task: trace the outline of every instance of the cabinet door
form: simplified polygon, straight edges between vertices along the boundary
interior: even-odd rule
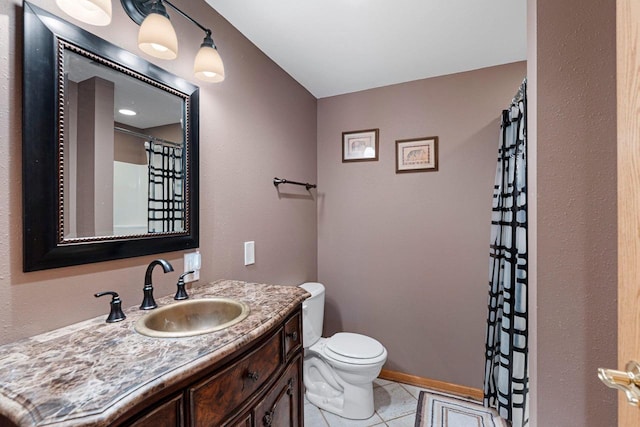
[[[183,427],[183,398],[181,394],[153,408],[139,419],[129,425],[132,427]]]
[[[256,405],[255,412],[255,423],[256,427],[303,427],[301,404],[301,385],[302,359],[299,355],[291,364],[280,378],[266,394],[262,400]]]

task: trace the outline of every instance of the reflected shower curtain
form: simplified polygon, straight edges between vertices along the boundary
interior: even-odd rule
[[[492,207],[490,258],[489,296],[484,387],[484,406],[497,408],[500,416],[510,421],[514,427],[528,426],[528,312],[527,294],[528,278],[527,215],[526,116],[526,78],[508,110],[502,112],[500,143]]]
[[[172,232],[185,230],[183,171],[182,161],[183,151],[181,147],[162,144],[154,141],[145,142],[148,160],[148,232]]]

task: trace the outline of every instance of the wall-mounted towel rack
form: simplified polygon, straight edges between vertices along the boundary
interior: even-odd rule
[[[275,177],[273,181],[274,186],[278,187],[281,184],[290,184],[304,186],[307,190],[318,187],[314,184],[297,182],[295,181],[291,181],[286,179],[282,179]]]

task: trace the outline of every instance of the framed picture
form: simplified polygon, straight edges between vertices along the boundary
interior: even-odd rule
[[[427,137],[414,139],[396,140],[396,173],[438,171],[438,136]]]
[[[342,137],[342,161],[345,162],[372,161],[378,161],[378,149],[379,129],[369,129],[371,130],[366,130],[343,132]]]

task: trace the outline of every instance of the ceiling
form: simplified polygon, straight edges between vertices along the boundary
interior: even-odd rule
[[[66,78],[73,82],[79,83],[94,77],[99,77],[114,84],[114,110],[113,117],[117,123],[128,125],[143,130],[155,127],[174,124],[181,122],[183,107],[183,99],[160,88],[151,85],[137,78],[121,72],[108,65],[100,63],[78,53],[65,49],[64,66]],[[124,115],[119,111],[124,108],[137,112],[134,116]]]
[[[240,0],[205,0],[268,56],[317,98],[321,98],[404,82],[526,60],[526,0]],[[219,46],[221,54],[224,59],[224,46]]]

